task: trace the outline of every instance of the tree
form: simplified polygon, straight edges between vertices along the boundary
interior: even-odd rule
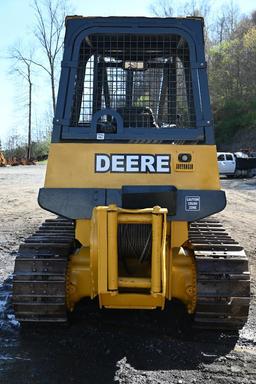
[[[254,10],[251,15],[251,18],[254,25],[256,25],[256,10]]]
[[[205,2],[204,0],[200,0],[182,1],[179,3],[179,7],[173,8],[170,0],[156,0],[151,3],[150,9],[152,13],[157,16],[165,17],[172,16],[197,16],[206,17],[210,14],[210,9],[211,1]]]
[[[233,0],[224,4],[223,4],[216,17],[213,23],[213,34],[212,38],[215,43],[221,43],[225,40],[232,38],[233,35],[237,28],[242,16],[241,15],[239,8]]]
[[[255,67],[256,59],[256,26],[254,26],[248,30],[244,35],[243,40],[244,52],[243,50],[244,64],[244,74],[247,94],[251,97],[255,99],[256,95],[255,78],[256,80],[256,65]]]
[[[151,12],[156,16],[165,17],[172,16],[174,11],[168,0],[155,0],[150,6]]]
[[[182,13],[185,15],[196,16],[207,18],[210,12],[211,6],[211,1],[197,0],[190,0],[192,1],[185,2],[183,5]]]
[[[210,59],[209,62],[209,77],[212,100],[215,106],[220,106],[231,100],[239,100],[248,101],[256,97],[255,85],[256,71],[255,67],[256,55],[256,28],[253,23],[252,20],[247,17],[243,17],[231,34],[231,36],[220,43],[212,46],[209,52]]]
[[[150,8],[152,13],[156,16],[165,17],[176,16],[180,17],[181,16],[189,16],[202,17],[206,19],[210,16],[211,6],[211,0],[208,0],[206,3],[204,0],[200,0],[182,1],[179,3],[179,7],[173,8],[170,0],[154,0],[151,4]],[[208,47],[209,41],[208,21],[204,29],[205,40]]]
[[[33,52],[31,51],[29,56],[23,54],[20,48],[12,48],[10,55],[10,59],[15,61],[12,69],[14,73],[16,73],[22,78],[26,81],[28,89],[28,100],[27,107],[28,105],[27,138],[27,152],[26,154],[27,160],[31,160],[31,145],[32,123],[32,74]]]
[[[53,113],[55,112],[56,104],[56,66],[63,44],[63,38],[65,22],[65,17],[68,9],[66,0],[34,0],[33,5],[35,12],[36,22],[35,31],[35,35],[40,44],[44,54],[46,55],[46,64],[36,61],[32,61],[37,65],[43,69],[50,77],[51,88],[52,104]]]

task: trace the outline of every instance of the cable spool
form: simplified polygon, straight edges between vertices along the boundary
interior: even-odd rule
[[[118,251],[119,257],[123,262],[123,264],[128,273],[129,271],[127,267],[127,258],[136,258],[140,263],[147,262],[151,259],[152,247],[152,226],[149,224],[120,224],[118,227]]]

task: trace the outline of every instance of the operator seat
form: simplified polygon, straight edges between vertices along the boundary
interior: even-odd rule
[[[138,127],[147,128],[153,128],[158,127],[158,126],[154,118],[153,112],[151,108],[147,107],[138,107],[130,106],[132,107],[127,107],[117,108],[117,112],[122,116],[124,124],[124,127],[129,127],[134,128]]]

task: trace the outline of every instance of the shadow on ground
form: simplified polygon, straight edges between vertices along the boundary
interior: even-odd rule
[[[19,328],[7,323],[11,317],[11,304],[6,306],[6,313],[2,320],[2,326],[0,330],[0,367],[1,383],[16,384],[30,384],[82,383],[112,383],[117,369],[117,362],[126,357],[128,362],[137,369],[146,371],[165,370],[195,370],[202,364],[209,364],[220,356],[226,355],[233,349],[237,339],[237,335],[195,330],[191,328],[191,319],[185,314],[183,306],[178,303],[171,304],[167,312],[151,311],[99,310],[96,302],[83,301],[78,307],[70,319],[70,323],[66,326],[56,324],[52,325],[45,325],[39,328],[31,325]],[[6,284],[10,287],[10,279]]]

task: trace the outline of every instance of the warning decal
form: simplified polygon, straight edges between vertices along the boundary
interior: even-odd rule
[[[185,211],[193,212],[200,211],[200,196],[185,196]]]

